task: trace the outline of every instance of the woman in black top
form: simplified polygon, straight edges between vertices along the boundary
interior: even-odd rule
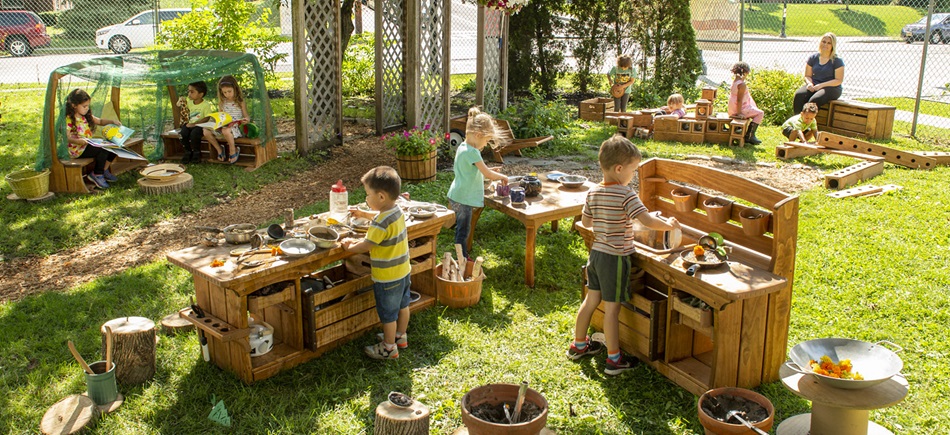
[[[800,113],[804,105],[809,102],[816,103],[819,107],[839,98],[842,92],[842,85],[844,74],[844,61],[836,55],[836,38],[834,34],[829,32],[822,36],[819,46],[819,52],[812,55],[807,60],[804,78],[805,83],[794,95],[794,114]]]

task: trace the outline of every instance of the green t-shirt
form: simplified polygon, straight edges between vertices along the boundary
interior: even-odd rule
[[[453,170],[455,177],[449,189],[448,194],[449,199],[455,202],[473,207],[484,207],[484,176],[475,164],[482,161],[481,152],[477,149],[464,142],[458,147],[455,158]]]
[[[211,113],[216,111],[215,105],[208,99],[203,99],[201,104],[194,104],[193,100],[187,99],[187,107],[189,111],[189,118],[188,122],[192,123],[201,118]]]
[[[611,85],[624,84],[635,79],[637,72],[635,68],[620,68],[616,66],[613,66],[608,74],[611,80]],[[625,92],[628,96],[632,91],[632,85],[626,88]]]
[[[782,128],[784,129],[790,127],[794,130],[803,131],[809,130],[813,131],[817,131],[817,123],[815,118],[809,124],[805,124],[800,114],[793,116],[783,123]]]

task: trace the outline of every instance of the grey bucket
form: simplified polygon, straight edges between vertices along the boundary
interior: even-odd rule
[[[101,405],[113,402],[117,399],[117,389],[115,375],[115,365],[114,361],[110,370],[105,371],[106,365],[106,361],[97,361],[89,366],[95,374],[86,374],[87,388],[87,392],[89,396],[97,405]]]

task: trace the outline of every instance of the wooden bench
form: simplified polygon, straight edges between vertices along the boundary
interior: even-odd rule
[[[507,154],[514,154],[521,157],[520,149],[531,147],[536,147],[543,143],[553,140],[553,136],[538,137],[521,139],[515,139],[508,121],[494,118],[495,128],[497,136],[493,139],[495,146],[490,143],[486,150],[490,150],[494,161],[504,163],[503,156]],[[467,116],[463,115],[450,120],[450,129],[463,132],[466,130]]]
[[[61,160],[54,154],[52,159],[62,165],[63,171],[63,175],[66,188],[61,191],[76,193],[90,193],[92,189],[90,185],[85,180],[84,176],[92,171],[94,167],[94,159],[90,158],[79,158],[75,159]],[[115,175],[119,175],[126,172],[144,167],[148,164],[147,161],[127,159],[118,156],[112,163],[109,170]],[[143,156],[144,139],[136,139],[125,142],[124,147]]]
[[[816,119],[820,131],[827,131],[851,137],[874,139],[891,139],[895,111],[896,107],[860,101],[848,100],[833,100],[829,104],[820,107]]]
[[[240,154],[236,165],[244,167],[248,171],[252,171],[277,156],[276,141],[273,139],[262,145],[261,140],[242,137],[234,140]],[[184,149],[178,129],[168,131],[161,135],[164,147],[164,160],[180,160],[184,154]],[[201,140],[199,147],[203,160],[214,163],[221,163],[228,164],[227,159],[223,162],[217,160],[217,156],[210,144],[206,140]],[[223,149],[228,146],[222,138],[219,142]]]

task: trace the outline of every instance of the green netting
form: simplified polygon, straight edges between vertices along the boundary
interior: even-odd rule
[[[122,123],[136,131],[135,137],[143,137],[154,145],[154,149],[147,157],[151,160],[161,159],[164,152],[160,134],[180,126],[173,125],[173,110],[177,110],[168,88],[173,87],[178,96],[186,96],[188,83],[203,80],[209,85],[206,97],[217,104],[217,82],[223,75],[232,75],[236,78],[242,90],[251,121],[259,127],[262,146],[274,137],[271,109],[262,68],[253,54],[214,50],[172,50],[99,57],[59,67],[51,73],[46,94],[42,133],[35,166],[38,171],[51,166],[51,143],[56,142],[59,159],[68,159],[65,123],[65,98],[74,88],[82,88],[91,96],[91,112],[101,118],[104,108],[109,114],[114,91],[119,93],[119,110]]]

